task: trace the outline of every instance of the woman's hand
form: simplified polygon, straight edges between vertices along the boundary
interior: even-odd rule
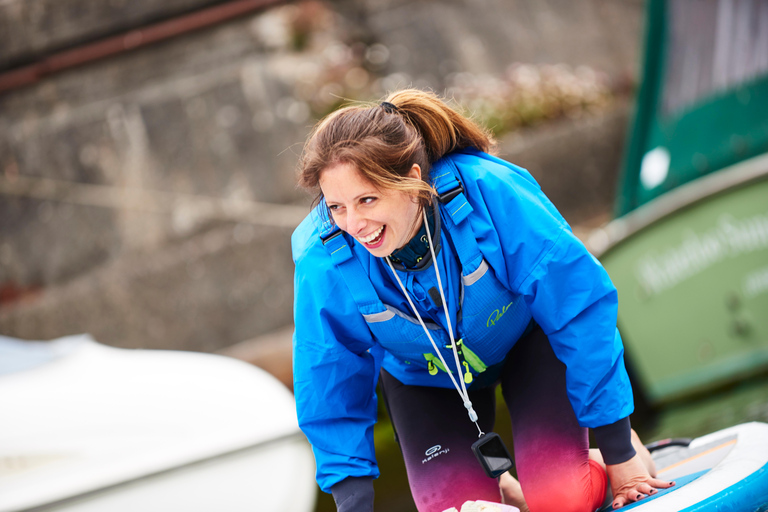
[[[658,489],[665,489],[674,486],[674,482],[660,480],[652,477],[638,454],[621,464],[606,465],[606,470],[610,483],[613,496],[613,508],[617,509],[641,499],[648,495],[656,494]]]

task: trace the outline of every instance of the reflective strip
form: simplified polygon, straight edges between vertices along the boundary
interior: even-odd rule
[[[363,314],[364,318],[367,323],[375,323],[387,321],[395,316],[394,312],[389,310],[385,310],[385,311],[377,313],[371,314]]]
[[[372,314],[364,314],[363,316],[367,323],[375,323],[388,321],[396,315],[407,321],[420,326],[418,320],[411,316],[410,316],[396,308],[385,304],[386,311]],[[440,326],[434,323],[425,321],[424,323],[429,330],[441,330]]]
[[[466,276],[462,276],[462,280],[465,285],[468,286],[472,285],[485,275],[489,267],[486,261],[483,259],[481,263],[475,271]]]

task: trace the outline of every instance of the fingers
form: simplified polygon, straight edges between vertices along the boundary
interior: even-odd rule
[[[657,493],[656,489],[647,483],[642,483],[644,484],[639,484],[636,488],[637,491],[645,495],[651,495]]]
[[[630,491],[625,495],[619,496],[615,498],[612,505],[613,509],[617,509],[622,507],[626,505],[643,499],[645,495],[637,491]]]
[[[636,490],[629,490],[624,493],[615,497],[612,505],[614,509],[620,508],[626,505],[643,499],[646,496],[640,492]]]
[[[659,489],[665,489],[675,486],[675,481],[664,481],[652,478],[647,481],[639,484],[630,489],[626,490],[617,496],[612,503],[613,509],[617,509],[634,502],[641,500],[647,496],[651,496],[657,493]]]
[[[661,480],[654,478],[650,478],[647,483],[656,488],[664,489],[675,486],[675,481],[667,481]]]
[[[658,489],[666,489],[671,487],[675,485],[675,481],[664,481],[651,478],[647,482],[641,483],[636,486],[636,490],[647,495],[652,495],[656,493]]]

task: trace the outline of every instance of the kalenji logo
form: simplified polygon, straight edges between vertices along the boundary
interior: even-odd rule
[[[422,460],[422,465],[441,455],[446,454],[450,452],[450,448],[444,448],[440,445],[435,445],[427,450],[425,453],[426,458]]]

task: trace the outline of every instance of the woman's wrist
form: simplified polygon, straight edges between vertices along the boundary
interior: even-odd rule
[[[373,485],[373,477],[349,477],[332,486],[331,490],[338,512],[372,512],[374,492]]]
[[[623,463],[632,458],[636,453],[631,440],[631,426],[629,416],[611,424],[592,429],[600,451],[606,464],[610,465]]]

